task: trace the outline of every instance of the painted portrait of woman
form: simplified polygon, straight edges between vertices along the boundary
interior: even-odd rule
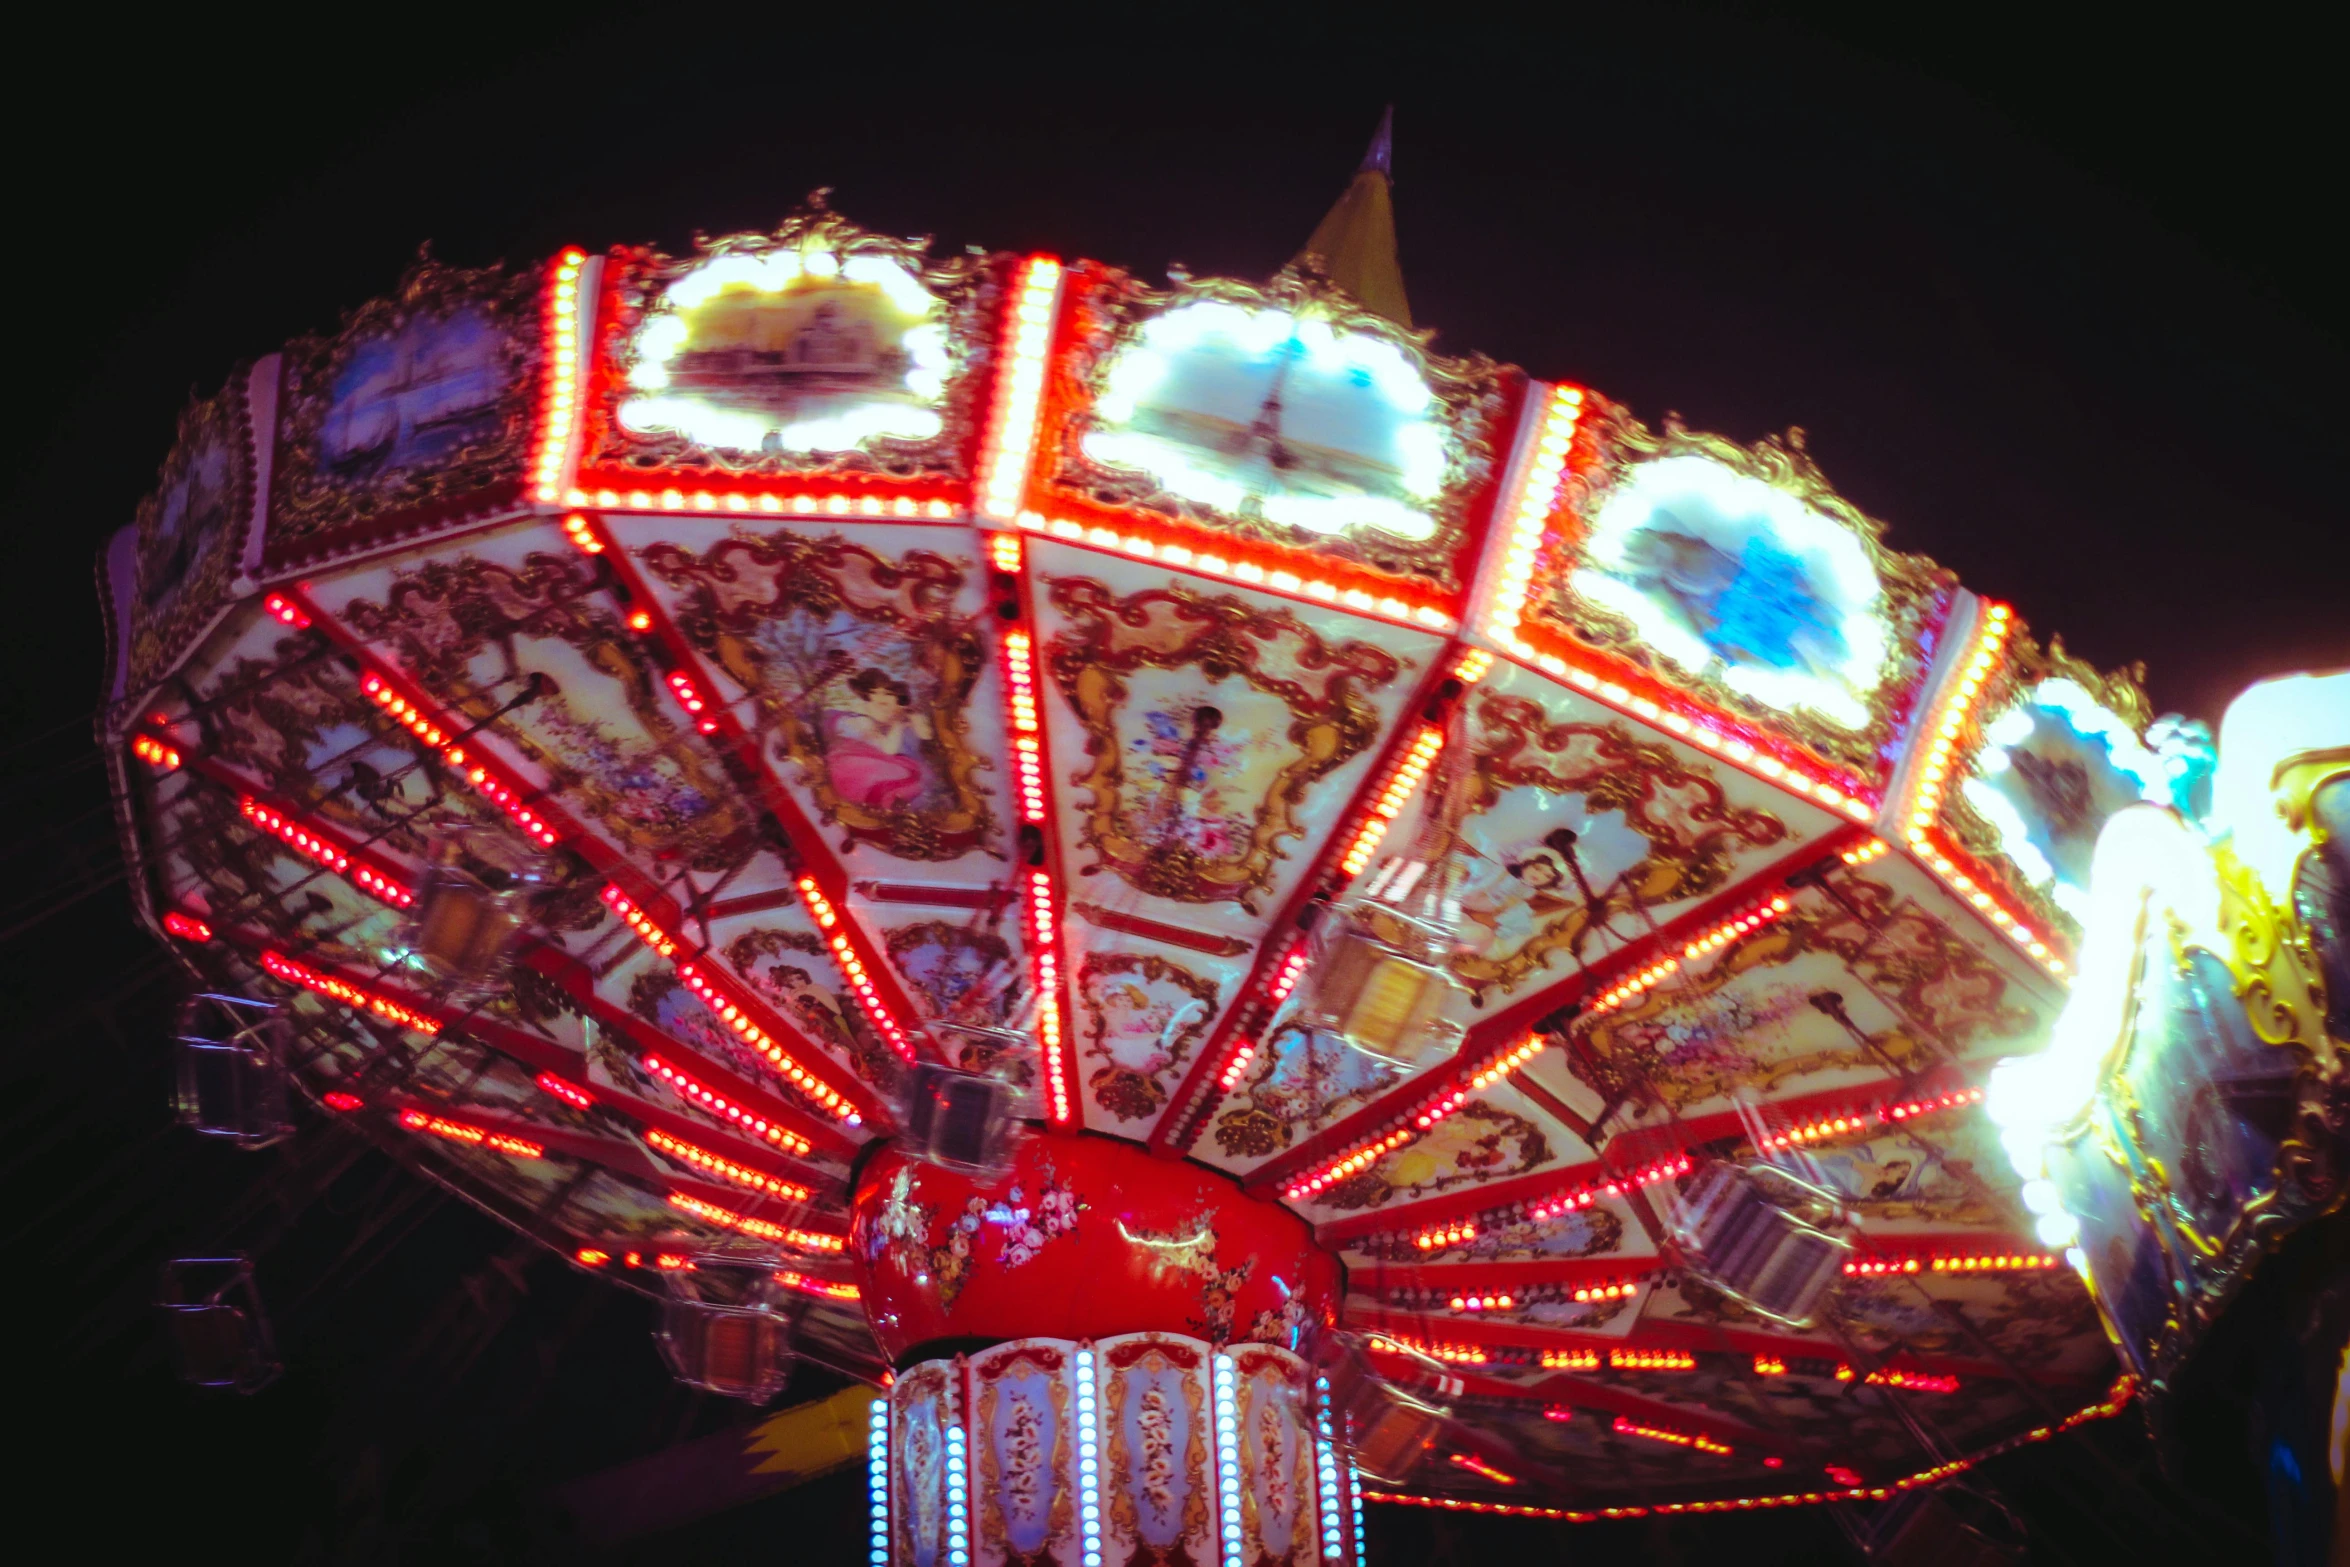
[[[836,794],[849,803],[880,812],[912,806],[932,783],[933,772],[922,752],[923,743],[932,737],[930,721],[921,713],[907,684],[870,665],[829,686],[818,717],[824,740],[826,774]]]

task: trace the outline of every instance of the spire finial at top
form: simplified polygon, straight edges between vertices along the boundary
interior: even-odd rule
[[[1368,309],[1408,329],[1411,319],[1398,260],[1392,203],[1392,141],[1393,105],[1389,105],[1350,185],[1318,225],[1293,264],[1309,262],[1323,276]]]
[[[1394,106],[1390,104],[1385,107],[1377,130],[1369,145],[1357,173],[1374,172],[1392,179],[1392,141]]]

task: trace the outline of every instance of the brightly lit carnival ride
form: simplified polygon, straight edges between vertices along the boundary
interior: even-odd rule
[[[811,204],[774,233],[478,272],[420,263],[393,296],[250,366],[188,413],[155,495],[103,559],[116,648],[106,730],[143,914],[230,1013],[190,1036],[236,1047],[236,1071],[182,1087],[191,1120],[265,1142],[268,1073],[510,1224],[663,1304],[663,1348],[689,1380],[763,1399],[802,1356],[875,1382],[876,1561],[1347,1561],[1368,1500],[1508,1508],[1573,1518],[1891,1498],[2122,1404],[2091,1300],[1980,1107],[1992,1063],[2038,1050],[2067,997],[2099,824],[2185,787],[2196,739],[1923,559],[1892,553],[1790,437],[1750,447],[1636,419],[1595,390],[1436,350],[1403,309],[1381,170],[1369,167],[1290,270],[1265,286],[1026,255],[933,256]]]

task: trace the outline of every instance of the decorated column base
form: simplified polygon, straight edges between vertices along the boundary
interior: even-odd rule
[[[1333,1437],[1325,1392],[1303,1360],[1285,1349],[1261,1344],[1217,1345],[1181,1334],[1135,1333],[1095,1341],[1031,1338],[1003,1343],[971,1356],[913,1364],[872,1408],[873,1567],[1333,1567],[1358,1560],[1356,1499]]]

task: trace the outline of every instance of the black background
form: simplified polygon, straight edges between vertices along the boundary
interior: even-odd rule
[[[388,287],[422,241],[459,264],[767,226],[817,185],[866,226],[964,243],[1260,277],[1283,263],[1343,185],[1384,102],[1395,102],[1398,227],[1414,312],[1452,350],[1476,349],[1744,440],[1799,424],[1833,482],[1892,531],[2102,667],[2143,660],[2155,705],[2211,719],[2252,678],[2343,663],[2345,304],[2339,281],[2340,111],[2320,45],[2273,12],[2116,14],[2104,28],[2027,8],[1663,7],[1544,19],[1455,6],[1395,14],[1087,8],[628,10],[592,5],[527,12],[424,6],[241,23],[189,10],[158,21],[90,7],[12,34],[4,102],[7,251],[0,658],[0,931],[0,1157],[8,1161],[18,1454],[11,1485],[87,1546],[245,1550],[261,1561],[536,1560],[555,1549],[530,1499],[543,1487],[739,1418],[667,1386],[635,1303],[518,1252],[489,1224],[366,1154],[319,1191],[288,1175],[288,1158],[198,1148],[164,1123],[164,970],[131,924],[87,723],[102,671],[90,561],[147,487],[190,392]],[[2229,1432],[2197,1432],[2207,1503],[2157,1477],[2133,1416],[1999,1470],[2046,1560],[2255,1558],[2258,1515]],[[163,1372],[141,1304],[171,1250],[271,1236],[262,1264],[293,1369],[249,1403],[188,1397]],[[1840,1559],[1823,1515],[1588,1528],[1470,1523],[1374,1509],[1375,1560],[1439,1560],[1489,1548],[1656,1561]],[[858,1486],[839,1477],[636,1549],[666,1559],[857,1560]]]

